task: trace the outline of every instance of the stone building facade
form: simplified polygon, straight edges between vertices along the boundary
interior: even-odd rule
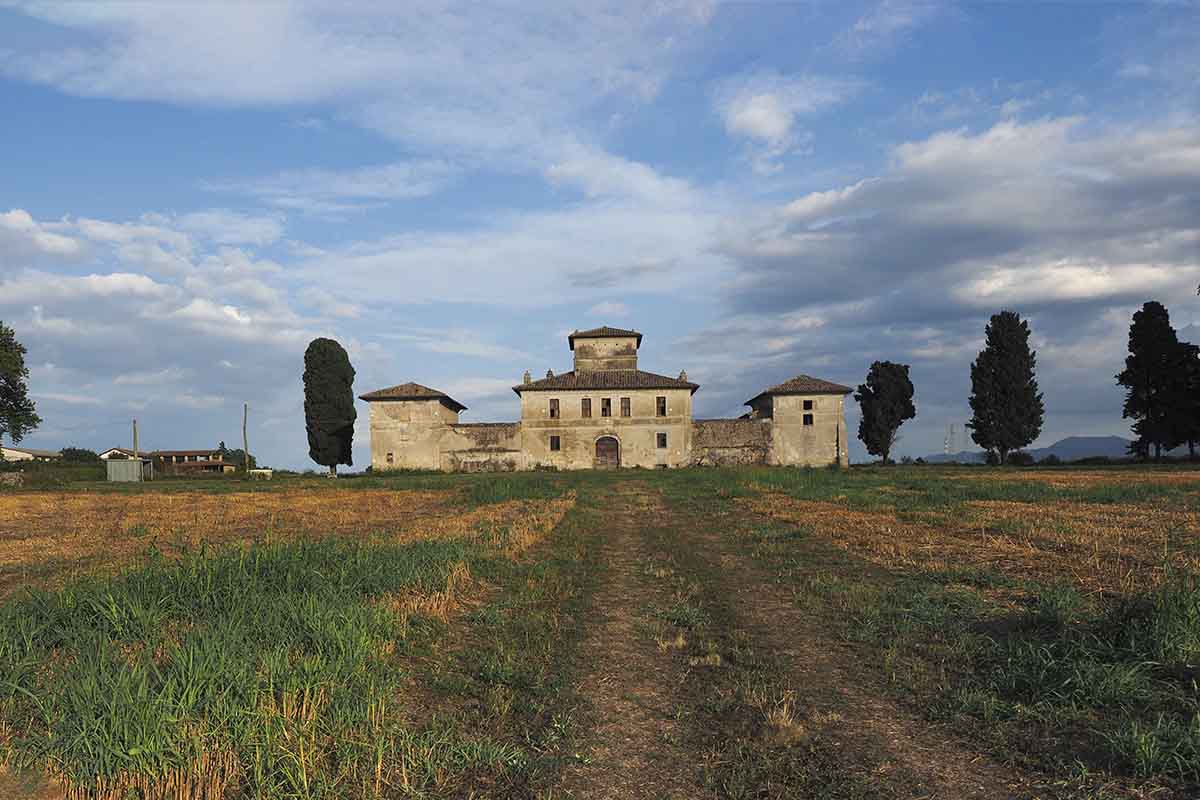
[[[819,466],[848,463],[844,408],[848,387],[803,375],[766,390],[747,401],[750,411],[740,419],[695,420],[691,404],[699,385],[688,380],[685,371],[675,378],[639,370],[637,357],[643,336],[637,331],[606,327],[572,333],[567,339],[574,358],[573,371],[534,380],[527,372],[521,384],[512,388],[520,399],[520,423],[459,423],[458,415],[467,407],[442,392],[411,382],[361,395],[369,405],[372,470],[411,469],[452,471],[519,470],[542,468],[575,469],[621,467],[670,468],[695,465],[760,464]]]

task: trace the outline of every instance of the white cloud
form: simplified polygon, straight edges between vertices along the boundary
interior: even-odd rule
[[[817,113],[842,102],[857,90],[858,84],[853,81],[814,76],[784,76],[774,73],[763,73],[724,81],[716,91],[716,106],[730,135],[752,139],[759,147],[751,160],[757,172],[768,173],[780,169],[778,158],[808,143],[811,136],[795,128],[796,117]]]
[[[944,4],[940,2],[914,2],[910,0],[883,0],[867,13],[859,17],[854,24],[840,34],[834,42],[834,47],[851,59],[862,60],[874,58],[888,53],[915,30],[935,17],[941,10]]]
[[[345,170],[307,169],[284,171],[272,176],[239,180],[209,181],[204,184],[208,190],[249,195],[260,201],[283,209],[322,214],[340,213],[381,203],[427,196],[436,192],[456,176],[460,169],[444,160],[418,160]]]
[[[80,256],[84,251],[84,247],[78,240],[55,231],[51,225],[36,222],[24,209],[13,209],[7,212],[0,213],[0,269],[26,267],[42,261],[57,261]]]
[[[282,237],[284,230],[283,217],[240,214],[226,209],[212,209],[180,215],[175,224],[182,229],[216,243],[224,245],[244,244],[262,246],[273,244]]]
[[[162,369],[150,371],[139,371],[117,375],[113,380],[114,385],[143,386],[180,383],[190,378],[195,372],[191,369],[186,369],[175,365],[171,365]]]
[[[339,298],[327,290],[313,286],[308,286],[298,291],[298,296],[301,301],[321,314],[335,317],[350,318],[356,318],[360,316],[362,311],[361,307]]]
[[[576,185],[588,198],[618,197],[629,198],[659,205],[683,206],[694,201],[696,194],[686,181],[661,175],[650,166],[592,149],[576,145],[569,148],[563,158],[550,165],[546,170],[546,177],[554,183]]]
[[[79,95],[200,105],[239,106],[332,105],[347,119],[424,150],[499,156],[525,161],[561,140],[570,123],[602,97],[634,105],[654,96],[690,33],[712,18],[711,4],[670,2],[635,9],[622,2],[578,1],[531,8],[496,3],[449,6],[435,2],[403,7],[367,4],[335,6],[319,2],[226,4],[62,4],[21,6],[23,12],[75,32],[78,45],[46,49],[35,42],[15,41],[0,71]]]
[[[88,395],[76,393],[58,392],[33,392],[34,400],[48,400],[72,405],[99,406],[104,404],[103,398],[95,395]]]

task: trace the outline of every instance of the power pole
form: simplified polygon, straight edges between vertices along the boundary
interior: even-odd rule
[[[133,455],[134,459],[138,459],[139,457],[138,424],[136,419],[132,420],[133,444]]]
[[[249,479],[250,460],[250,456],[248,444],[247,421],[248,421],[248,403],[244,403],[243,428],[243,440],[244,466],[245,476]]]

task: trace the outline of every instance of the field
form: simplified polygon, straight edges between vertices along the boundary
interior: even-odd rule
[[[1194,798],[1200,790],[1200,470],[1182,468],[1018,469],[913,467],[838,471],[751,468],[615,473],[292,478],[261,485],[219,480],[116,487],[93,483],[0,492],[0,798],[795,798]]]

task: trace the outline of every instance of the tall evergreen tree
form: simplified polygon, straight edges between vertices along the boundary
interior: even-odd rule
[[[859,385],[854,396],[860,405],[861,413],[858,436],[870,454],[880,456],[885,464],[889,461],[890,452],[897,439],[897,431],[904,421],[915,417],[916,411],[913,402],[914,388],[909,376],[909,366],[888,361],[876,361],[871,366],[865,383]]]
[[[329,467],[330,475],[336,475],[337,464],[352,465],[352,448],[353,426],[357,416],[352,388],[355,372],[344,349],[333,339],[320,338],[312,340],[305,353],[304,362],[305,412],[310,456],[316,463]]]
[[[1188,445],[1190,460],[1195,460],[1197,447],[1200,443],[1200,346],[1181,341],[1173,416],[1175,423],[1175,434],[1173,438]]]
[[[37,415],[34,402],[29,398],[27,382],[29,371],[25,364],[26,348],[16,339],[14,331],[0,322],[0,444],[7,435],[14,443],[18,443],[41,423],[41,418]]]
[[[1161,457],[1162,450],[1171,448],[1182,442],[1180,417],[1182,368],[1184,360],[1184,351],[1170,322],[1168,310],[1156,301],[1148,301],[1133,316],[1129,333],[1129,353],[1124,370],[1116,376],[1118,383],[1127,388],[1122,417],[1133,419],[1134,444],[1130,450],[1147,458],[1152,448],[1155,460]]]
[[[1013,311],[1003,311],[992,316],[985,330],[985,346],[971,366],[972,393],[969,401],[973,414],[968,426],[972,431],[972,439],[987,451],[997,453],[1000,465],[1006,463],[1010,452],[1030,444],[1040,434],[1044,416],[1043,396],[1038,390],[1036,375],[1036,355],[1029,347],[1029,325]]]

